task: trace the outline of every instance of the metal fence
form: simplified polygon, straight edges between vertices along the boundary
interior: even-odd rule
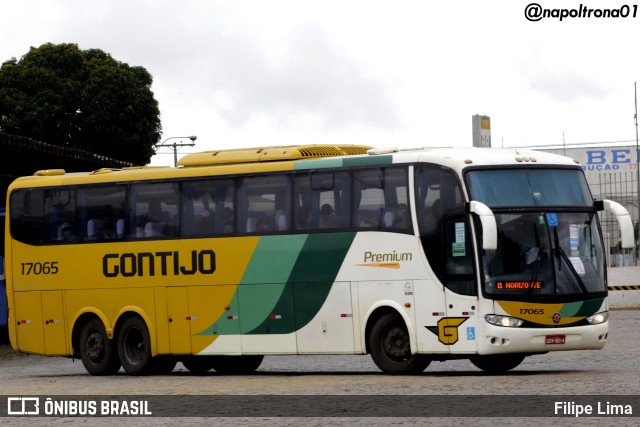
[[[591,182],[590,185],[593,196],[598,200],[609,199],[617,202],[623,205],[629,212],[632,218],[636,232],[635,238],[636,242],[636,249],[622,249],[620,245],[620,231],[617,222],[614,217],[606,212],[600,212],[600,219],[605,242],[605,246],[609,248],[608,255],[608,260],[609,266],[633,266],[640,265],[639,258],[640,256],[638,248],[638,222],[639,214],[638,207],[637,176],[635,171],[626,171],[622,172],[616,172],[600,173],[598,176],[598,183]]]

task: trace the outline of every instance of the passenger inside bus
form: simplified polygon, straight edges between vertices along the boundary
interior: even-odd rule
[[[209,209],[206,209],[201,212],[198,222],[196,226],[196,230],[198,234],[212,234],[214,231],[214,215],[213,211]]]
[[[70,242],[75,241],[75,234],[72,227],[70,223],[66,222],[60,226],[60,240],[64,241],[65,242]]]
[[[402,203],[397,205],[393,226],[395,228],[404,229],[409,227],[410,223],[408,211],[406,204]]]
[[[337,219],[334,214],[334,211],[331,205],[327,204],[323,204],[320,210],[320,214],[319,223],[320,228],[335,228],[338,224]]]
[[[223,233],[232,233],[234,230],[234,213],[232,209],[228,207],[224,207],[224,222]]]

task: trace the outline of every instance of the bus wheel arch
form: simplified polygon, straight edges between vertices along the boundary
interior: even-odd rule
[[[82,361],[85,368],[90,374],[99,376],[106,375],[111,375],[117,373],[121,366],[118,354],[116,341],[109,338],[106,328],[103,321],[98,315],[91,313],[83,313],[74,324],[74,328],[72,334],[73,350],[74,356],[79,356]]]
[[[411,332],[404,317],[396,310],[390,307],[382,307],[375,310],[369,317],[365,332],[367,351],[371,356],[374,362],[383,372],[391,374],[416,374],[422,372],[432,360],[426,355],[416,354],[411,352]]]

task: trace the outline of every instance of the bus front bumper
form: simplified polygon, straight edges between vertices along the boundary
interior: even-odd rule
[[[569,327],[547,328],[513,328],[496,326],[485,322],[478,334],[478,354],[482,355],[512,353],[542,353],[553,351],[599,349],[604,348],[608,335],[609,321],[600,324]]]

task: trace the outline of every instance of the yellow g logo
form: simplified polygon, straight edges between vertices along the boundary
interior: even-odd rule
[[[446,317],[439,320],[436,327],[425,327],[430,331],[437,335],[440,342],[446,345],[453,345],[458,341],[459,337],[458,330],[458,326],[465,322],[469,317]]]

